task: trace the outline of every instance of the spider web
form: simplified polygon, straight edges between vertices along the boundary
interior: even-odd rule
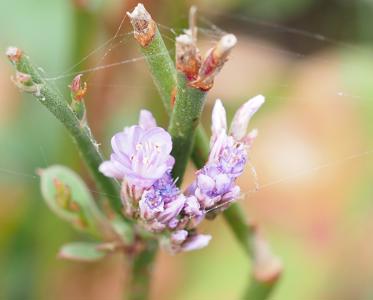
[[[125,21],[129,21],[125,14],[120,22],[114,35],[94,49],[71,66],[58,74],[52,75],[48,75],[43,71],[44,79],[52,83],[57,84],[60,80],[71,79],[78,74],[86,74],[85,81],[89,82],[94,74],[101,71],[112,68],[124,68],[129,64],[134,64],[146,59],[143,55],[132,57],[123,58],[117,61],[108,63],[102,63],[110,55],[114,49],[125,46],[129,43],[137,43],[133,40],[133,30],[125,31]],[[364,158],[373,154],[373,149],[369,150],[361,151],[331,160],[326,160],[309,168],[299,170],[295,172],[261,183],[254,166],[250,164],[248,168],[251,170],[255,188],[245,192],[252,193],[257,193],[264,189],[268,189],[300,177],[323,171],[323,170],[340,166],[349,162]],[[316,41],[347,50],[358,51],[365,51],[359,46],[332,38],[319,33],[310,32],[299,28],[290,27],[275,23],[270,22],[255,18],[231,14],[225,14],[223,16],[246,23],[247,25],[254,24],[269,31],[280,32],[296,37],[300,37]],[[227,32],[211,21],[202,13],[199,19],[200,27],[198,27],[198,32],[203,38],[212,43],[216,41]],[[282,55],[302,60],[309,58],[311,55],[293,51],[282,48],[275,45],[267,46],[260,45],[260,47],[274,51]],[[174,41],[176,35],[182,32],[182,28],[177,28],[158,23],[161,34],[163,38],[170,41]],[[36,175],[5,168],[0,168],[0,172],[7,176],[17,176],[32,180],[38,180],[38,176]],[[342,90],[338,90],[333,93],[333,96],[348,98],[355,100],[364,97],[359,95],[354,95]],[[80,69],[80,66],[92,57],[99,56],[94,66],[86,69]],[[139,89],[145,87],[122,84],[109,84],[101,86],[116,87],[123,87]],[[329,60],[321,58],[315,58],[327,65],[331,63]],[[277,101],[284,98],[278,97],[270,97],[268,101]],[[48,165],[45,157],[44,150],[41,146],[41,154],[43,157],[46,165]],[[108,195],[92,189],[91,192],[105,196]],[[170,54],[173,54],[174,48],[168,49]],[[282,88],[290,86],[285,84],[281,84]],[[163,55],[160,53],[153,56]]]

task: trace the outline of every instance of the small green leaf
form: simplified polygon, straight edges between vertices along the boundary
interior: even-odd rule
[[[63,166],[56,165],[40,171],[41,181],[41,191],[46,202],[50,209],[63,219],[71,223],[77,228],[91,233],[96,235],[105,220],[105,218],[98,208],[83,180],[73,171]]]
[[[107,255],[107,252],[98,250],[99,243],[78,242],[67,244],[60,249],[58,256],[61,258],[71,260],[91,262],[97,261],[103,258]]]

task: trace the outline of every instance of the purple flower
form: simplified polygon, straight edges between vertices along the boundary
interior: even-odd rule
[[[139,225],[151,232],[156,233],[158,238],[162,240],[162,245],[172,253],[195,250],[205,247],[211,239],[210,235],[197,234],[196,227],[205,217],[213,216],[214,212],[226,209],[232,201],[236,200],[240,194],[240,189],[235,180],[243,173],[248,157],[247,151],[258,133],[255,129],[247,134],[246,130],[250,119],[264,101],[263,96],[258,96],[242,105],[234,116],[229,133],[227,128],[226,113],[221,101],[217,100],[212,113],[212,134],[208,161],[204,167],[196,172],[196,179],[183,194],[176,185],[170,173],[175,162],[171,155],[172,143],[170,135],[163,129],[156,126],[156,121],[150,112],[144,110],[140,111],[139,125],[128,127],[113,137],[111,142],[113,151],[109,160],[101,164],[100,171],[107,176],[122,180],[122,187],[121,194],[126,215],[138,221]]]
[[[184,243],[182,245],[182,251],[188,251],[197,250],[206,247],[211,239],[211,236],[209,235],[197,234],[196,235],[188,236],[188,237]]]
[[[238,109],[233,118],[230,126],[229,135],[233,137],[237,142],[245,142],[248,135],[256,135],[256,130],[247,134],[247,129],[249,122],[251,118],[261,106],[264,103],[265,99],[262,95],[257,95],[259,96],[254,97],[246,102]],[[217,99],[215,103],[212,114],[212,143],[216,138],[221,132],[227,132],[227,128],[226,113],[221,101],[222,100]]]
[[[210,149],[209,159],[207,163],[201,170],[197,171],[197,177],[194,183],[187,190],[187,195],[194,195],[198,200],[202,208],[207,209],[213,209],[217,207],[225,209],[229,203],[235,200],[240,195],[240,189],[235,183],[236,179],[243,173],[245,165],[248,159],[247,150],[251,145],[257,134],[256,129],[247,134],[247,128],[249,121],[254,114],[264,102],[264,96],[256,96],[241,106],[234,116],[229,133],[227,133],[227,128],[226,113],[221,101],[217,100],[214,106],[212,114],[212,135],[210,143]]]
[[[198,234],[194,232],[190,232],[183,230],[178,230],[171,233],[170,237],[163,240],[162,246],[169,252],[173,254],[200,249],[206,247],[211,239],[211,236],[209,235]]]
[[[167,228],[175,229],[179,222],[178,217],[184,206],[186,199],[185,197],[175,185],[174,181],[172,179],[170,172],[167,172],[162,178],[158,180],[147,190],[143,193],[140,201],[139,202],[140,216],[144,222],[145,226],[151,231],[158,231]]]
[[[129,186],[134,186],[138,189],[145,188],[149,188],[156,181],[161,178],[167,171],[171,169],[174,163],[174,159],[170,154],[172,147],[172,143],[170,135],[163,128],[156,127],[156,123],[151,113],[142,109],[140,116],[139,125],[135,125],[130,127],[125,128],[123,132],[115,134],[111,141],[113,152],[109,160],[101,164],[99,170],[108,177],[113,177],[127,182]]]

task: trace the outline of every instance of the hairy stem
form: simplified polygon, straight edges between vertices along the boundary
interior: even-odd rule
[[[172,154],[175,159],[175,164],[173,170],[173,174],[174,178],[178,178],[178,185],[181,185],[186,166],[192,150],[195,133],[205,101],[206,93],[198,89],[188,86],[187,81],[184,74],[178,72],[177,83],[177,88],[175,104],[173,112],[171,116],[170,124],[168,129],[173,141],[173,145]]]
[[[94,139],[88,125],[80,122],[68,104],[54,87],[44,80],[36,67],[32,65],[29,59],[26,55],[22,54],[20,50],[16,48],[10,49],[8,55],[11,61],[16,67],[17,74],[29,78],[24,84],[21,79],[14,78],[14,82],[21,90],[32,93],[35,98],[42,104],[64,125],[71,135],[79,148],[80,152],[88,167],[92,175],[110,202],[112,209],[122,215],[120,198],[118,193],[119,185],[114,181],[104,176],[98,169],[103,160],[102,156],[98,149],[98,144]],[[18,51],[19,55],[16,57],[11,57],[11,49],[13,52]]]
[[[148,45],[144,47],[140,47],[141,50],[146,59],[149,68],[155,85],[161,97],[164,106],[166,110],[169,115],[171,114],[171,96],[172,92],[176,85],[176,71],[172,60],[164,42],[158,29],[158,27],[152,40]]]
[[[131,272],[131,278],[130,283],[128,289],[128,300],[145,300],[149,298],[150,287],[152,270],[157,251],[158,246],[156,240],[148,240],[143,250],[139,253],[134,256],[130,262]]]

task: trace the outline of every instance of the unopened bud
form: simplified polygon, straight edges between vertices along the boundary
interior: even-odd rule
[[[30,74],[28,74],[18,71],[16,71],[15,80],[19,83],[23,85],[28,85],[32,84],[32,78]]]
[[[134,36],[143,48],[144,47],[148,46],[153,39],[155,35],[156,31],[156,25],[151,16],[147,11],[143,5],[143,4],[139,3],[134,9],[132,13],[126,12],[130,19],[132,25],[134,29]]]
[[[14,63],[20,62],[19,61],[22,56],[22,52],[19,48],[10,46],[12,47],[8,47],[6,51],[6,54],[11,62]]]
[[[69,85],[69,89],[70,88],[72,93],[72,97],[77,101],[81,101],[84,97],[86,95],[87,89],[87,84],[85,81],[82,86],[81,83],[81,78],[82,74],[79,74],[73,79],[71,85]]]

